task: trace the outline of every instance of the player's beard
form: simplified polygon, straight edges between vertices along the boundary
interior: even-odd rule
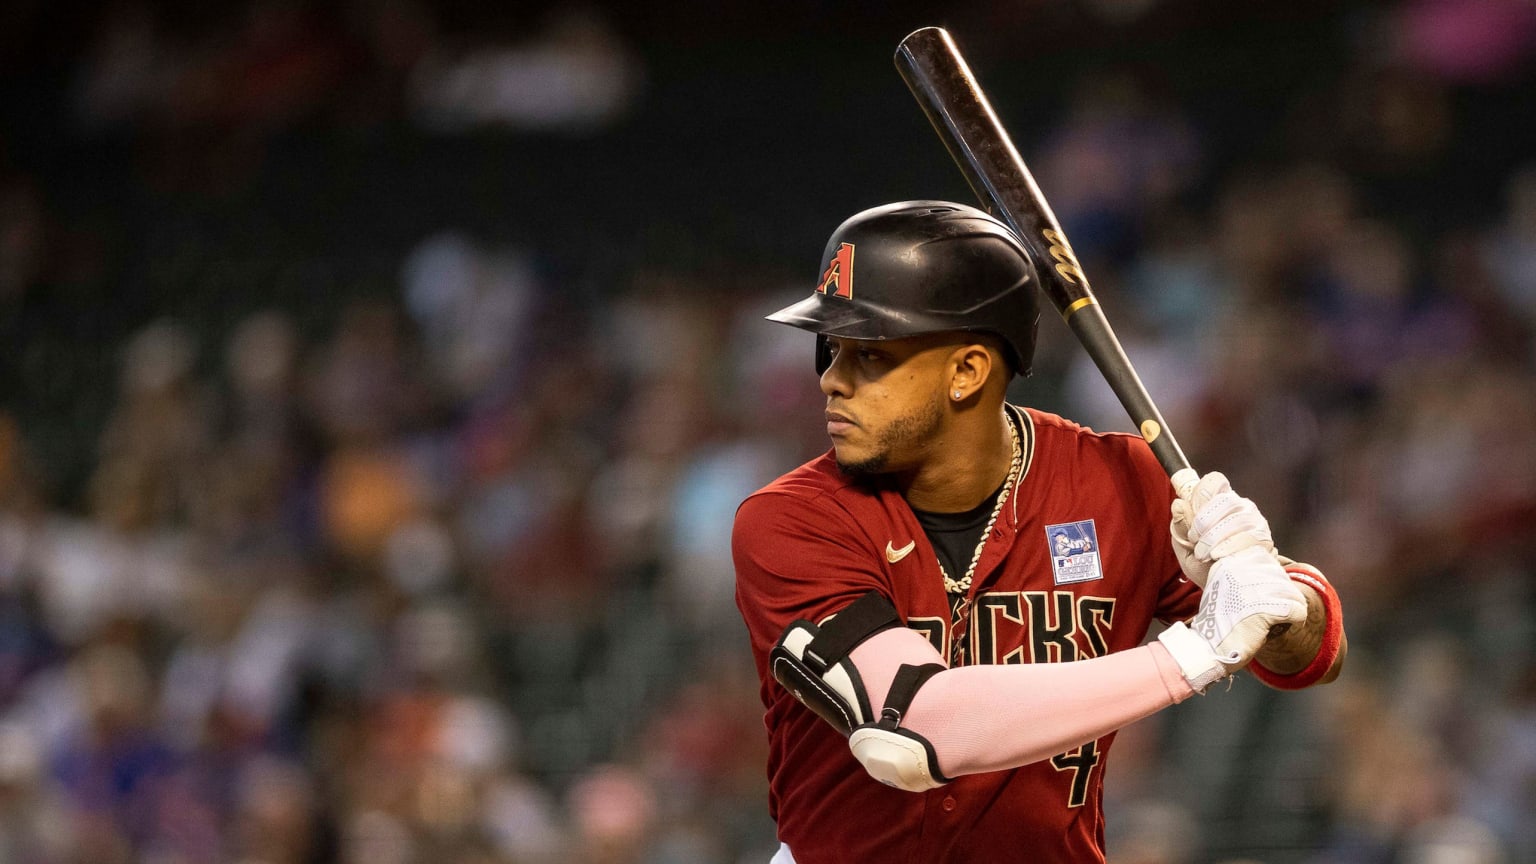
[[[893,453],[910,452],[937,434],[943,421],[944,413],[942,400],[937,399],[895,419],[876,435],[872,453],[860,459],[844,459],[839,453],[836,457],[837,465],[844,473],[861,478],[884,474],[905,466],[892,466]]]

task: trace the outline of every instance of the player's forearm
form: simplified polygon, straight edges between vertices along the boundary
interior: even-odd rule
[[[951,776],[1008,769],[1030,764],[1073,749],[1188,698],[1193,692],[1162,644],[1154,644],[1128,651],[1073,663],[962,667],[937,677],[915,700],[906,725],[935,741],[941,767]]]
[[[1189,697],[1194,692],[1163,645],[1153,645],[1070,663],[972,666],[949,669],[933,677],[915,697],[901,726],[925,738],[932,746],[942,772],[949,777],[1018,767],[1070,750]],[[852,654],[875,704],[881,704],[895,668],[910,660],[916,641],[927,641],[917,633],[892,630],[874,637]]]
[[[1298,583],[1308,603],[1308,618],[1304,624],[1291,626],[1283,633],[1270,639],[1257,653],[1254,660],[1265,668],[1281,675],[1294,675],[1306,668],[1317,656],[1322,647],[1327,627],[1327,610],[1321,595],[1309,585]],[[1342,669],[1347,643],[1342,636],[1337,656],[1327,672],[1317,683],[1328,683],[1334,680]]]

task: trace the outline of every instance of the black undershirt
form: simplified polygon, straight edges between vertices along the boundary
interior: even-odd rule
[[[991,494],[972,510],[955,513],[934,513],[913,509],[914,514],[933,547],[940,562],[952,580],[961,581],[969,568],[987,522],[1007,479]]]

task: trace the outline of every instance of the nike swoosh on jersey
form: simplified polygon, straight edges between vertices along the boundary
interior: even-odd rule
[[[885,554],[888,562],[893,564],[899,562],[909,554],[915,547],[915,540],[911,540],[905,545],[899,549],[894,547],[892,541],[888,541],[885,550]]]

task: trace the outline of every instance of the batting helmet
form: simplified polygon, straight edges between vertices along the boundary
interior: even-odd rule
[[[817,374],[830,365],[827,337],[882,340],[942,331],[965,331],[994,334],[1006,342],[1009,363],[1018,375],[1029,374],[1039,316],[1036,271],[1025,249],[1010,228],[976,208],[943,201],[908,201],[868,209],[844,221],[830,237],[822,257],[822,274],[811,296],[769,315],[768,319],[817,333]]]

